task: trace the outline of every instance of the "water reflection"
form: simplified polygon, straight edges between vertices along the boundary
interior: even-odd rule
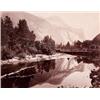
[[[13,64],[1,66],[1,73],[2,71],[1,76],[2,74],[1,79],[1,87],[4,88],[10,88],[15,87],[24,88],[31,87],[31,85],[35,85],[37,82],[34,81],[33,83],[33,81],[37,76],[40,77],[44,76],[46,74],[44,73],[49,73],[49,71],[55,69],[55,60],[52,60],[48,61],[44,61],[33,63],[26,63],[28,64],[21,63],[17,65],[13,65]],[[44,80],[39,80],[38,79],[38,83],[42,81]]]
[[[89,56],[80,56],[74,57],[74,55],[71,59],[71,55],[69,58],[67,54],[66,57],[67,58],[63,58],[56,60],[51,60],[38,62],[24,63],[20,63],[17,65],[11,65],[13,64],[5,65],[1,66],[1,70],[2,74],[1,84],[2,88],[5,87],[9,88],[14,87],[25,88],[34,86],[38,84],[49,83],[55,85],[61,84],[63,80],[67,77],[72,73],[79,71],[79,72],[83,72],[84,70],[84,65],[85,63],[89,64],[93,63],[96,68],[97,69],[92,70],[90,74],[91,81],[92,87],[99,87],[100,85],[100,58],[97,56],[93,57]],[[72,62],[74,61],[75,63]]]
[[[78,63],[82,61],[85,63],[92,64],[90,63],[94,64],[95,67],[99,67],[98,66],[100,67],[100,57],[94,56],[96,57],[86,56],[77,56],[76,59]]]
[[[40,85],[44,83],[47,83],[55,85],[61,84],[65,77],[68,77],[70,74],[75,72],[78,71],[82,72],[84,67],[84,66],[83,62],[79,63],[80,64],[76,63],[76,62],[75,57],[70,58],[72,57],[67,55],[63,55],[66,57],[64,58],[63,58],[55,60],[44,61],[33,63],[24,64],[26,63],[20,63],[17,65],[8,65],[8,66],[6,65],[2,66],[2,87],[19,87],[19,88],[35,86],[35,85],[40,84]],[[73,63],[74,61],[75,63]]]
[[[96,56],[92,57],[92,55],[90,56],[82,56],[76,57],[78,63],[79,62],[84,61],[82,62],[90,64],[92,63],[95,67],[95,69],[91,70],[90,76],[91,80],[92,87],[97,88],[99,87],[100,89],[100,56]]]

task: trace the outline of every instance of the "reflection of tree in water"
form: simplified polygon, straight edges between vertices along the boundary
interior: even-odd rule
[[[8,74],[3,75],[1,81],[1,86],[4,87],[8,88],[13,87],[20,87],[24,88],[25,87],[29,87],[29,80],[30,82],[31,78],[34,78],[34,74],[36,74],[36,71],[34,67],[30,67],[26,68],[21,68],[20,70],[13,72],[12,72]]]
[[[55,68],[55,60],[48,60],[50,61],[37,62],[38,67],[39,71],[39,72],[43,73],[43,71],[50,72],[48,71]]]
[[[81,57],[83,56],[79,57],[76,58],[78,62],[83,61],[85,63],[90,63],[94,64],[95,68],[96,69],[91,70],[90,76],[91,80],[92,87],[100,87],[100,57],[98,56],[93,56],[92,58],[92,54],[91,56],[85,56]]]
[[[48,83],[56,85],[61,84],[61,83],[64,79],[64,78],[69,76],[71,74],[78,71],[81,72],[83,72],[84,68],[84,65],[83,62],[80,63],[77,65],[72,67],[74,68],[70,68],[70,65],[71,64],[68,64],[69,66],[66,67],[69,67],[69,68],[63,69],[65,70],[60,70],[53,76],[48,80],[47,81]]]
[[[56,85],[61,83],[65,77],[69,76],[72,73],[78,71],[83,71],[84,66],[82,65],[84,65],[83,62],[82,62],[76,66],[73,66],[73,68],[70,68],[70,65],[74,59],[75,58],[69,59],[68,60],[68,64],[67,62],[65,66],[64,67],[66,68],[61,69],[62,60],[60,58],[59,62],[60,60],[59,64],[56,63],[55,64],[55,60],[44,61],[38,62],[34,64],[35,63],[29,64],[28,63],[29,67],[26,66],[26,67],[23,67],[24,66],[25,66],[23,63],[23,66],[22,67],[22,64],[21,65],[22,68],[19,70],[8,74],[7,72],[7,75],[3,78],[2,79],[2,87],[20,87],[20,88],[33,86],[37,84],[41,84],[45,82],[48,83]],[[56,65],[57,64],[57,67]],[[12,72],[12,69],[11,70]]]
[[[83,62],[78,63],[80,64],[74,65],[74,63],[72,69],[71,67],[71,63],[72,65],[73,61],[75,61],[74,57],[72,58],[67,59],[68,61],[69,62],[65,62],[67,63],[62,66],[63,65],[59,65],[63,63],[63,61],[61,59],[58,61],[60,64],[57,65],[55,69],[52,73],[50,77],[49,76],[48,80],[44,81],[47,83],[54,84],[52,85],[57,85],[61,84],[63,80],[71,74],[78,71],[81,72],[83,72],[84,68],[84,66]],[[64,58],[64,60],[65,60],[65,59]]]
[[[19,67],[20,69],[16,71],[12,68],[15,68],[16,70],[15,66],[11,67],[11,70],[8,71],[11,73],[6,72],[3,72],[1,78],[1,87],[4,88],[2,87],[7,88],[16,87],[23,88],[30,87],[30,84],[31,80],[34,80],[35,75],[39,73],[41,78],[41,75],[45,73],[45,72],[49,72],[50,70],[55,68],[55,60],[52,60],[48,61],[43,61],[39,63],[35,63],[34,65],[34,63],[30,64],[27,64],[32,66],[26,66],[26,68],[24,63],[22,67],[22,63],[21,65],[21,69],[19,65]],[[13,69],[14,72],[12,72]],[[4,71],[4,69],[2,70]],[[3,74],[4,73],[6,74]]]
[[[68,64],[67,61],[64,69],[61,69],[62,64],[61,66],[62,62],[63,62],[60,58],[59,61],[55,62],[55,60],[44,61],[33,63],[28,64],[30,63],[26,64],[28,65],[22,64],[20,64],[17,66],[7,66],[7,68],[9,67],[9,68],[8,72],[7,69],[5,72],[5,68],[6,68],[4,65],[2,68],[3,71],[1,80],[2,84],[1,82],[2,87],[18,87],[22,88],[29,87],[33,86],[37,84],[41,84],[45,82],[48,83],[56,85],[60,84],[63,80],[64,78],[68,76],[72,73],[77,71],[81,71],[82,72],[84,67],[84,63],[92,63],[97,67],[96,69],[91,71],[90,78],[92,79],[91,82],[92,86],[95,87],[100,87],[99,84],[100,86],[100,59],[97,58],[99,57],[96,57],[92,58],[88,56],[89,57],[83,56],[78,56],[80,57],[72,58],[72,59],[68,59]],[[73,68],[70,68],[70,64],[71,64],[73,59],[74,61],[76,59],[79,64],[73,66]],[[59,64],[56,63],[60,62],[59,63]]]
[[[73,64],[73,68],[71,68],[71,64],[74,60],[75,62],[74,58],[75,57],[67,59],[66,60],[68,60],[68,62],[65,62],[67,63],[62,66],[63,61],[65,61],[65,59],[64,57],[64,59],[62,58],[56,61],[56,65],[54,70],[52,70],[48,73],[46,73],[42,75],[41,74],[41,78],[40,76],[39,78],[40,74],[36,75],[36,77],[34,78],[32,83],[34,83],[33,86],[37,84],[40,85],[46,83],[52,84],[53,85],[57,85],[61,84],[61,83],[65,78],[66,77],[67,77],[71,74],[78,71],[81,72],[83,72],[84,68],[84,66],[83,62],[80,63],[76,65]]]

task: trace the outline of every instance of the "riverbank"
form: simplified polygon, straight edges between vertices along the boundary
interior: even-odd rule
[[[12,59],[5,60],[1,60],[1,67],[2,65],[6,65],[9,64],[7,65],[11,64],[18,65],[16,64],[22,63],[26,63],[37,62],[41,61],[52,60],[64,58],[68,58],[68,55],[63,53],[57,53],[53,55],[48,55],[38,54],[34,56],[27,55],[26,57],[21,59],[17,57],[16,57]],[[67,55],[67,56],[66,57],[66,55]],[[70,56],[70,55],[69,54],[69,56]]]

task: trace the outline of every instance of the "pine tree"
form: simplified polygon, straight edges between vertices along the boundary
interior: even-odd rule
[[[51,37],[47,36],[46,35],[42,41],[42,48],[41,48],[43,53],[46,54],[53,54],[55,51],[55,42]]]
[[[11,46],[15,45],[14,44],[14,31],[13,24],[10,18],[11,17],[6,16],[3,20],[1,17],[1,39],[2,43],[1,41],[2,45],[7,45],[8,44],[11,49]]]

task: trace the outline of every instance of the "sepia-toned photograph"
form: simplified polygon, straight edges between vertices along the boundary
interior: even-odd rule
[[[82,12],[75,11],[71,12],[65,11],[67,12],[59,12],[61,11],[55,12],[45,12],[19,11],[2,11],[0,12],[1,34],[1,88],[100,88],[100,12],[86,12],[80,11]]]

